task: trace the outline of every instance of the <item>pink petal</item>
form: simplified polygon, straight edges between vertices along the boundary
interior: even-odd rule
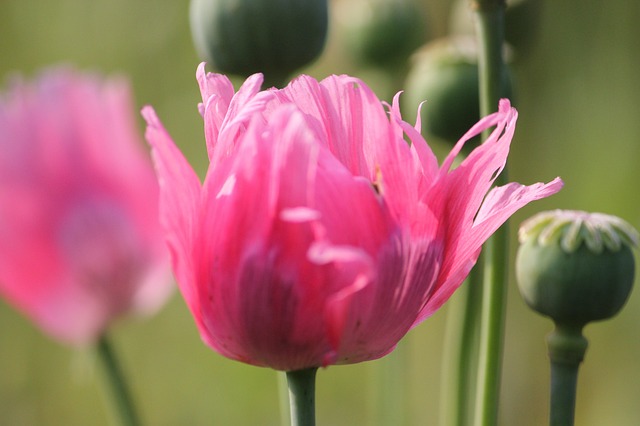
[[[563,186],[563,182],[560,178],[556,178],[547,184],[538,183],[528,186],[521,185],[517,183],[510,183],[504,186],[495,188],[488,193],[475,219],[473,229],[473,238],[477,238],[480,241],[484,241],[500,227],[510,216],[530,202],[551,196],[561,190]]]
[[[198,107],[204,121],[205,136],[209,158],[211,160],[217,141],[219,133],[233,97],[235,93],[232,83],[226,76],[218,74],[206,73],[205,68],[205,64],[201,63],[198,67],[196,75],[202,96],[202,103]]]
[[[160,186],[160,218],[171,254],[174,270],[181,290],[188,305],[196,304],[193,272],[192,251],[198,230],[197,225],[201,186],[197,176],[180,151],[175,145],[159,120],[152,107],[143,107],[142,114],[147,122],[146,139],[152,147],[152,153]]]
[[[517,113],[504,99],[500,104],[499,112],[484,118],[464,136],[444,162],[441,171],[442,175],[428,196],[430,206],[435,209],[435,215],[446,220],[439,225],[445,230],[443,236],[446,246],[443,264],[434,294],[422,311],[415,324],[429,316],[445,302],[466,277],[477,260],[483,243],[516,211],[532,201],[549,196],[560,190],[562,184],[559,178],[545,185],[539,184],[524,186],[513,184],[492,190],[485,199],[485,195],[504,166],[515,127]],[[454,170],[445,174],[464,143],[471,137],[494,125],[496,126],[487,141],[477,148]]]

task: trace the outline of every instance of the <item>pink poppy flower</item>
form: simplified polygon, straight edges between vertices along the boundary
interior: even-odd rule
[[[548,196],[560,190],[562,181],[524,186],[514,183],[488,191],[505,163],[518,113],[503,99],[498,112],[481,120],[462,139],[440,166],[419,131],[419,123],[415,128],[401,120],[397,95],[389,112],[362,81],[348,76],[332,76],[320,82],[303,75],[281,90],[260,91],[262,76],[250,76],[236,93],[226,76],[205,73],[203,64],[196,71],[203,101],[200,107],[211,166],[202,185],[149,106],[143,112],[161,186],[161,214],[179,286],[204,341],[221,355],[244,362],[286,371],[371,360],[389,353],[407,332],[438,309],[460,285],[477,259],[483,242],[518,209],[533,200]],[[452,171],[452,163],[465,141],[492,125],[496,127],[489,140]]]
[[[144,152],[141,137],[136,128],[133,104],[128,85],[122,80],[103,81],[96,76],[79,74],[65,67],[46,71],[31,85],[17,80],[0,101],[0,294],[52,337],[73,345],[92,344],[116,317],[130,311],[148,312],[159,307],[172,289],[168,256],[158,218],[158,185],[149,156]]]

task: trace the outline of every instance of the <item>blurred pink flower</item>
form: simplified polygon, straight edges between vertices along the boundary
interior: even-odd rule
[[[145,152],[137,129],[129,86],[122,80],[103,81],[96,76],[79,74],[70,69],[59,68],[46,71],[32,85],[17,81],[0,100],[0,293],[52,337],[73,345],[92,344],[116,317],[129,311],[150,311],[160,306],[171,290],[169,260],[158,219],[158,187],[149,156]]]
[[[548,196],[560,190],[562,181],[524,186],[514,183],[488,191],[505,163],[518,113],[503,99],[498,112],[485,118],[470,130],[439,167],[435,157],[417,129],[401,120],[397,96],[388,112],[364,82],[347,76],[332,76],[320,82],[302,75],[283,90],[260,91],[262,76],[254,75],[235,93],[230,81],[222,75],[206,74],[202,64],[196,73],[204,101],[200,106],[211,165],[202,185],[149,106],[143,112],[161,186],[161,216],[180,289],[206,343],[226,357],[252,364],[287,370],[371,360],[389,353],[407,332],[438,309],[462,282],[477,259],[483,242],[518,209],[533,200]],[[466,140],[491,126],[497,126],[489,140],[452,171],[452,163]]]

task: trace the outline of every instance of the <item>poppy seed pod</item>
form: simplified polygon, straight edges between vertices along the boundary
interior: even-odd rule
[[[589,322],[610,318],[620,310],[628,298],[634,280],[635,264],[631,247],[638,246],[638,233],[631,225],[616,217],[604,214],[557,210],[538,214],[523,223],[519,231],[520,245],[516,262],[516,273],[520,291],[527,304],[536,311],[551,318],[559,325],[582,327]]]
[[[405,66],[410,55],[425,42],[428,29],[420,7],[415,0],[361,0],[346,3],[343,15],[348,32],[347,45],[356,60],[362,64],[385,68],[392,68]]]
[[[201,57],[209,62],[217,71],[246,77],[257,72],[263,73],[267,84],[279,85],[294,71],[316,59],[323,50],[328,29],[328,0],[191,0],[190,17],[191,29],[196,49]]]
[[[444,38],[430,43],[414,55],[413,62],[405,83],[406,93],[403,100],[408,111],[415,110],[417,105],[424,101],[426,106],[421,112],[424,133],[426,137],[435,137],[454,144],[480,117],[479,87],[477,55],[477,47],[474,39],[465,37]],[[512,92],[509,70],[505,66],[501,81],[500,97],[511,98]]]

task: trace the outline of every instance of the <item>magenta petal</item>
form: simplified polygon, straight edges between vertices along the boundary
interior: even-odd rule
[[[146,107],[141,111],[147,123],[146,137],[152,148],[152,153],[160,186],[160,218],[171,254],[175,274],[187,304],[191,305],[194,301],[195,293],[192,287],[194,283],[193,273],[194,269],[191,251],[196,238],[199,211],[200,183],[197,176],[182,154],[175,145],[159,120],[154,110],[150,107]]]

